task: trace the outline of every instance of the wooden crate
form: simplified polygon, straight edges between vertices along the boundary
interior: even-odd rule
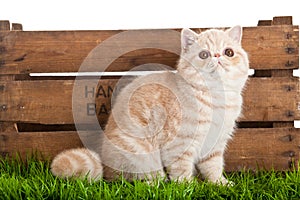
[[[60,77],[33,77],[28,74],[38,73],[77,72],[81,64],[91,50],[108,38],[123,31],[22,31],[22,24],[13,24],[11,29],[9,21],[0,21],[0,151],[3,156],[7,155],[12,156],[18,151],[22,156],[29,152],[37,150],[51,158],[62,150],[82,146],[82,142],[78,136],[74,122],[72,111],[72,95],[75,78],[66,76]],[[285,170],[290,168],[294,162],[299,161],[300,139],[300,129],[294,128],[294,120],[300,119],[299,86],[299,79],[293,76],[293,70],[299,68],[299,27],[292,25],[292,17],[274,17],[273,20],[260,20],[257,27],[244,27],[243,46],[249,55],[251,68],[255,70],[254,75],[250,77],[249,83],[244,94],[244,116],[239,121],[237,130],[234,138],[230,143],[226,155],[226,170],[254,169],[258,166],[268,169]],[[136,66],[147,63],[159,63],[174,67],[178,58],[177,54],[152,48],[134,50],[122,55],[108,67],[108,71],[127,71]],[[105,124],[110,108],[110,95],[119,77],[107,77],[107,79],[100,79],[98,86],[92,90],[100,92],[96,101],[98,115],[101,126]],[[179,39],[168,38],[168,34],[163,32],[159,39],[164,41],[171,47],[179,47]],[[140,30],[141,34],[157,32],[161,30]],[[122,45],[131,45],[131,40]],[[107,52],[108,56],[114,52]]]

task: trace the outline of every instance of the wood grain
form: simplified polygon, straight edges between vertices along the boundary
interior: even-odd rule
[[[300,136],[299,138],[300,129],[290,128],[276,128],[258,129],[252,128],[254,129],[238,129],[233,139],[229,144],[229,146],[225,156],[226,168],[227,171],[238,171],[244,169],[252,169],[254,170],[258,167],[263,168],[269,170],[273,168],[276,170],[286,170],[290,168],[293,162],[297,163],[299,159],[299,148]]]
[[[244,93],[243,116],[239,121],[292,121],[300,118],[296,117],[297,107],[296,108],[299,83],[299,79],[294,77],[275,77],[265,78],[250,78],[248,84]]]
[[[0,20],[0,31],[9,31],[10,29],[10,22],[7,20]]]
[[[19,133],[7,132],[5,133],[0,133],[0,146],[1,152],[0,152],[2,156],[8,156],[13,157],[17,154],[20,154],[22,158],[26,158],[26,155],[37,152],[42,153],[46,157],[51,157],[51,158],[63,150],[78,147],[83,147],[82,143],[77,133],[78,132],[41,132],[23,133]]]
[[[254,129],[238,129],[233,139],[229,145],[225,157],[226,167],[226,171],[238,171],[244,169],[249,169],[256,170],[258,167],[266,169],[285,170],[290,169],[291,164],[298,161],[299,155],[300,129],[288,128],[280,128],[258,129],[252,128]],[[43,154],[45,158],[49,158],[51,159],[58,153],[66,149],[81,147],[83,146],[80,137],[84,140],[88,139],[97,141],[97,135],[93,132],[87,132],[78,136],[77,131],[66,131],[64,132],[25,132],[21,133],[7,132],[6,133],[0,132],[0,154],[5,155],[13,156],[18,152],[24,158],[26,158],[26,154],[37,151]]]
[[[75,119],[76,123],[94,123],[97,115],[102,126],[106,122],[111,106],[111,98],[113,90],[119,79],[91,80],[78,80],[75,85],[73,80],[52,80],[30,81],[10,81],[0,82],[0,121],[25,122],[47,124],[73,124]],[[297,114],[298,110],[297,103],[299,80],[292,77],[279,77],[271,78],[250,78],[244,94],[244,106],[243,117],[238,121],[271,121],[273,122],[292,121],[299,118]],[[123,86],[118,85],[118,89],[124,87],[127,83],[121,85]]]
[[[50,31],[47,32],[13,31],[7,32],[0,32],[0,74],[19,74],[57,72],[77,72],[84,60],[95,47],[111,37],[121,33],[121,31]],[[245,27],[243,37],[243,47],[248,52],[250,59],[250,64],[252,69],[295,69],[299,67],[299,27],[290,25],[278,26]],[[138,49],[119,56],[119,58],[109,57],[111,55],[121,47],[133,48],[134,44],[141,43],[147,44],[144,36],[145,30],[134,31],[134,32],[135,37],[127,38],[117,44],[112,43],[105,57],[101,57],[101,55],[93,55],[94,60],[91,64],[95,63],[97,71],[104,68],[108,71],[127,71],[138,65],[149,63],[161,63],[174,68],[179,55],[154,48]],[[168,32],[161,34],[157,40],[158,44],[162,41],[179,52],[180,50],[180,43],[179,38],[169,37]],[[97,64],[105,62],[108,58],[114,61],[110,66],[99,66],[97,69]],[[150,35],[157,33],[162,30],[147,30]],[[197,29],[198,32],[205,29]]]
[[[22,24],[18,23],[12,23],[12,31],[22,31],[23,29],[23,28]]]
[[[276,16],[278,17],[274,17],[272,21],[272,25],[291,25],[293,24],[292,20],[292,16]]]

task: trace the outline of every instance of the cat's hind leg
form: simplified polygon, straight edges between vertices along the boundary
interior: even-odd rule
[[[217,184],[228,185],[233,185],[233,183],[227,180],[223,175],[224,161],[222,152],[214,152],[216,153],[212,153],[211,155],[204,159],[199,161],[196,166],[204,178],[207,179],[207,180]]]
[[[107,137],[103,137],[101,145],[101,158],[106,166],[112,170],[104,170],[104,177],[110,180],[117,178],[116,174],[122,175],[125,179],[131,181],[136,179],[150,181],[158,178],[162,178],[166,177],[161,160],[160,153],[158,149],[153,148],[152,144],[146,140],[138,138],[129,137],[118,133],[116,137],[111,137],[109,140]],[[116,129],[109,134],[112,135],[118,131],[121,131]],[[113,173],[113,171],[117,172],[119,173]]]
[[[193,180],[195,172],[195,166],[193,160],[193,154],[191,151],[187,150],[179,154],[181,156],[176,155],[176,152],[173,151],[167,152],[163,155],[163,164],[167,166],[166,169],[166,173],[167,173],[170,180],[178,181],[180,182],[185,181],[189,181]]]

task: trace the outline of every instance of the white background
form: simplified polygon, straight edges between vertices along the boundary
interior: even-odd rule
[[[0,19],[23,24],[25,30],[93,30],[114,29],[159,28],[208,27],[227,27],[239,24],[243,26],[256,26],[259,19],[271,19],[275,16],[293,16],[294,20],[294,24],[299,24],[300,9],[298,0],[252,0],[248,1],[242,0],[187,0],[181,1],[171,0],[151,0],[147,1],[141,0],[88,0],[82,1],[70,0],[1,0],[0,7]]]
[[[259,20],[270,20],[275,16],[293,16],[293,24],[300,25],[300,9],[298,0],[252,0],[248,1],[238,0],[186,0],[182,1],[156,0],[147,1],[141,0],[87,0],[83,1],[51,0],[2,0],[0,4],[0,20],[9,20],[13,23],[22,23],[24,31],[37,30],[104,30],[127,29],[158,28],[178,28],[191,27],[195,28],[202,27],[228,27],[236,25],[249,26],[256,26]],[[296,126],[300,128],[300,121]],[[299,70],[295,75],[299,75]]]

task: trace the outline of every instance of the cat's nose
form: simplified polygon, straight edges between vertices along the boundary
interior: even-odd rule
[[[219,58],[221,55],[219,53],[215,53],[214,56],[215,57]]]

